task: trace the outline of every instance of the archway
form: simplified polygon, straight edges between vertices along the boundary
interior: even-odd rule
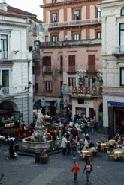
[[[20,114],[18,110],[17,106],[14,102],[6,100],[7,101],[2,101],[4,102],[0,103],[0,121],[1,123],[9,119],[11,120],[12,117],[15,121],[15,117],[18,117],[18,119],[20,115],[18,114]]]

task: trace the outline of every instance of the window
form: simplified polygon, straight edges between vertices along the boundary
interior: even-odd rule
[[[72,16],[73,20],[80,20],[80,10],[75,10],[74,9],[73,14]]]
[[[58,39],[58,35],[51,35],[51,42],[56,42],[60,39]]]
[[[99,8],[98,7],[96,12],[97,12],[96,18],[97,16],[99,22],[101,19],[101,9]]]
[[[9,69],[3,69],[1,70],[0,71],[0,85],[2,85],[2,87],[9,87]]]
[[[71,87],[75,87],[76,85],[76,78],[74,77],[69,77],[68,80],[68,86]]]
[[[124,23],[121,23],[119,26],[119,42],[120,48],[120,52],[124,52]]]
[[[84,104],[84,99],[79,99],[81,98],[77,99],[78,104]]]
[[[51,56],[44,56],[43,59],[43,66],[51,66]]]
[[[32,66],[32,74],[35,74],[35,66]]]
[[[75,55],[69,55],[68,58],[68,72],[75,72]]]
[[[55,23],[58,22],[58,14],[56,13],[52,13],[51,16],[51,23]]]
[[[75,33],[74,35],[73,33],[73,40],[80,40],[80,34],[79,33]]]
[[[45,90],[48,92],[52,91],[52,81],[45,81]]]
[[[120,86],[124,86],[124,67],[121,67],[120,70]]]
[[[88,72],[95,72],[95,55],[89,55],[88,58]]]
[[[35,83],[35,93],[38,93],[38,83]]]
[[[124,16],[124,6],[121,10],[121,16]]]
[[[42,66],[43,70],[42,68],[43,72],[44,73],[51,73],[52,72],[51,67],[51,56],[44,56],[43,59],[43,65]]]
[[[96,38],[99,39],[101,39],[101,32],[97,32],[96,34]]]
[[[63,70],[63,56],[61,54],[60,59],[60,72],[64,71]]]
[[[8,35],[2,34],[0,36],[0,58],[5,59],[8,57]]]

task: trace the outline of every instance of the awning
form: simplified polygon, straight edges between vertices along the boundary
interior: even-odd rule
[[[119,106],[117,107],[121,106],[119,107],[124,107],[124,102],[120,102],[112,101],[107,101],[107,105],[108,104],[112,106]]]

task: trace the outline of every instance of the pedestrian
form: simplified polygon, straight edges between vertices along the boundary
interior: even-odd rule
[[[86,158],[86,163],[84,167],[83,173],[86,172],[86,181],[87,185],[89,185],[90,173],[91,175],[92,169],[92,165],[89,158]]]
[[[62,152],[63,155],[66,155],[66,149],[67,141],[66,136],[65,134],[62,138],[61,144]]]
[[[78,182],[77,181],[77,174],[79,173],[80,169],[80,167],[78,163],[76,162],[78,161],[74,161],[74,164],[72,168],[72,172],[74,173],[74,183]]]

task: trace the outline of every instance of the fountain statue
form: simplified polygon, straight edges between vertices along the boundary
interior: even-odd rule
[[[23,138],[22,144],[22,148],[23,150],[27,150],[31,151],[36,152],[42,149],[42,148],[46,148],[48,150],[50,149],[52,141],[48,134],[47,135],[47,130],[44,125],[44,117],[40,110],[38,110],[36,114],[36,111],[35,113],[37,116],[37,118],[34,131],[32,134],[32,136],[28,137],[24,139]]]

